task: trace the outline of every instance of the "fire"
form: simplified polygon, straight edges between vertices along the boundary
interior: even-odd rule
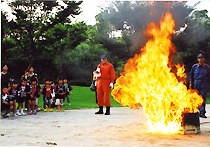
[[[159,27],[153,22],[148,25],[148,29],[144,33],[148,36],[152,36],[141,50],[141,54],[136,54],[133,58],[129,59],[124,67],[124,71],[121,75],[116,81],[115,87],[112,93],[113,98],[125,107],[127,105],[133,108],[138,108],[139,105],[141,105],[146,116],[149,127],[151,132],[174,133],[181,133],[183,129],[182,123],[183,119],[184,113],[196,113],[198,108],[202,105],[203,100],[201,96],[197,94],[197,92],[193,90],[187,90],[186,84],[184,84],[186,76],[184,66],[179,65],[173,65],[170,56],[172,54],[176,51],[171,41],[171,34],[175,33],[174,26],[175,28],[175,23],[170,12],[167,12],[165,16],[161,19]],[[172,73],[172,67],[175,67],[176,71]]]

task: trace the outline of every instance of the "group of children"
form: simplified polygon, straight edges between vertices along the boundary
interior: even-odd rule
[[[50,108],[55,105],[57,109],[56,111],[63,111],[62,108],[63,103],[65,99],[65,97],[67,97],[67,101],[70,106],[69,91],[72,95],[73,94],[72,92],[73,88],[69,85],[67,79],[59,79],[57,84],[53,83],[51,80],[47,79],[45,81],[45,85],[41,88],[38,83],[38,80],[36,76],[31,76],[30,80],[23,78],[22,78],[20,83],[18,85],[18,82],[14,80],[13,79],[10,83],[10,87],[9,88],[5,87],[2,87],[1,98],[1,104],[2,110],[6,110],[5,115],[4,113],[3,117],[7,117],[10,115],[10,111],[12,110],[14,116],[23,115],[36,115],[39,110],[38,105],[38,99],[42,93],[43,97],[43,107],[45,112],[47,111],[54,111]],[[23,105],[24,101],[26,103],[27,111],[27,113],[24,113],[23,109]],[[16,103],[18,103],[17,110],[16,107]],[[47,109],[48,106],[48,110]]]

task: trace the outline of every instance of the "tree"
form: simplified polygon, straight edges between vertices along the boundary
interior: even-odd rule
[[[65,9],[64,6],[60,6],[56,1],[49,1],[33,0],[27,1],[29,0],[20,0],[22,1],[17,0],[17,1],[12,2],[8,5],[11,7],[13,11],[13,15],[15,15],[16,19],[9,22],[9,27],[11,32],[10,36],[15,40],[16,44],[19,48],[20,52],[26,57],[27,57],[29,65],[33,65],[34,60],[36,60],[36,56],[35,56],[34,52],[39,52],[39,53],[43,50],[39,50],[40,46],[44,45],[41,40],[42,40],[46,32],[57,24],[62,23],[70,22],[70,19],[67,17],[77,15],[81,12],[79,6],[82,2],[69,1],[65,1],[66,5],[67,5]],[[57,8],[59,11],[54,14],[52,14],[52,12],[53,8]],[[37,12],[40,11],[39,13]]]
[[[113,65],[116,66],[120,59],[121,60],[127,60],[127,59],[129,56],[128,44],[126,43],[124,38],[120,37],[114,37],[112,36],[113,32],[117,31],[112,24],[103,17],[103,13],[101,13],[96,16],[96,20],[99,22],[94,26],[98,32],[97,35],[97,37],[94,37],[97,43],[99,43],[103,45],[109,52],[109,56],[111,60]],[[106,13],[105,11],[104,13]]]
[[[70,52],[65,52],[64,57],[67,60],[64,60],[68,63],[65,69],[66,69],[66,71],[68,79],[71,79],[71,83],[78,85],[89,86],[92,80],[93,71],[95,70],[97,66],[100,62],[100,57],[102,53],[107,53],[108,55],[108,51],[101,45],[100,44],[90,45],[86,43],[82,43],[75,48],[75,49]]]
[[[187,68],[187,71],[189,71],[193,63],[194,64],[197,60],[196,58],[199,53],[200,53],[204,54],[206,59],[207,59],[207,63],[210,63],[209,57],[210,53],[210,19],[207,14],[209,12],[206,10],[203,10],[199,11],[194,11],[190,17],[188,19],[185,30],[179,33],[178,35],[174,36],[173,41],[177,49],[177,51],[181,53],[181,57],[183,60],[183,61]]]
[[[5,38],[6,38],[9,33],[9,31],[8,27],[8,25],[9,27],[8,22],[6,18],[8,17],[6,12],[1,11],[1,25],[2,23],[1,28],[1,41]]]
[[[64,63],[66,64],[65,54],[72,51],[74,49],[82,42],[84,42],[87,38],[86,32],[87,30],[87,25],[83,22],[77,22],[79,23],[71,24],[62,24],[60,23],[56,25],[52,28],[47,31],[45,36],[43,37],[46,38],[41,41],[44,42],[39,44],[45,44],[42,47],[43,50],[46,50],[45,57],[49,58],[53,57],[54,60],[52,61],[56,67],[56,68],[59,72],[58,73],[60,78],[62,75],[66,75],[65,71]]]
[[[146,30],[148,24],[151,22],[159,23],[159,21],[163,14],[170,10],[171,14],[172,13],[176,23],[176,28],[174,29],[178,30],[186,24],[187,18],[194,8],[186,6],[185,1],[184,3],[176,2],[147,2],[139,1],[135,2],[127,1],[118,1],[110,4],[110,6],[102,12],[103,21],[102,24],[104,21],[108,24],[110,24],[117,30],[121,30],[122,32],[122,37],[126,43],[127,45],[126,47],[131,50],[130,51],[131,55],[126,57],[134,56],[132,55],[140,52],[140,48],[142,48],[145,44],[148,38],[147,38],[143,35],[143,31]]]

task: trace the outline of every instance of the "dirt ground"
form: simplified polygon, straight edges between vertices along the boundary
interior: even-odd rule
[[[132,109],[125,107],[111,108],[111,116],[99,115],[94,114],[98,109],[67,110],[63,112],[40,112],[36,115],[11,117],[7,118],[2,118],[0,124],[0,146],[71,146],[75,147],[82,146],[89,146],[93,147],[98,146],[111,146],[116,147],[120,146],[129,147],[156,146],[160,147],[177,146],[193,147],[197,146],[208,147],[210,146],[210,105],[207,105],[207,119],[200,118],[201,126],[201,134],[183,135],[179,134],[173,135],[166,135],[148,132],[148,129],[145,117],[141,109]]]

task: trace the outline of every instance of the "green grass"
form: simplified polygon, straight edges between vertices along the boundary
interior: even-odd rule
[[[95,101],[95,92],[92,92],[89,88],[89,87],[76,86],[72,86],[73,88],[72,93],[73,91],[73,95],[70,94],[70,96],[71,106],[68,105],[66,97],[64,103],[64,104],[62,108],[63,109],[67,110],[72,109],[92,108],[98,108],[98,106]],[[114,100],[112,96],[110,96],[110,100],[112,108],[113,107],[121,107],[121,105],[117,102]],[[39,108],[42,108],[43,102],[43,95],[41,95],[39,99]],[[208,93],[207,98],[207,104],[210,104],[210,93]],[[43,86],[42,84],[41,86]]]
[[[72,92],[73,94],[72,96],[70,93],[70,98],[71,106],[69,106],[67,102],[67,98],[65,98],[64,105],[63,104],[62,109],[66,110],[73,109],[92,108],[98,108],[98,105],[96,103],[95,92],[92,92],[89,87],[76,86],[72,86],[73,88]],[[118,103],[111,97],[110,99],[111,105],[111,107],[120,107],[122,106]],[[41,96],[39,98],[39,108],[43,109],[43,96],[41,93]],[[39,85],[42,87],[43,85],[44,84]],[[54,110],[57,108],[53,108]]]
[[[95,92],[92,92],[89,88],[89,87],[76,86],[72,86],[73,88],[72,93],[73,91],[73,95],[70,94],[70,96],[71,106],[68,105],[67,100],[68,99],[65,99],[64,104],[62,108],[62,109],[67,110],[74,109],[91,108],[98,108],[98,106],[95,101]],[[111,103],[111,106],[114,107],[121,107],[121,105],[113,99],[112,95],[110,99]],[[39,109],[40,107],[43,111],[43,96],[41,93],[41,96],[39,98]],[[207,99],[206,103],[209,104],[210,104],[210,93],[207,94]],[[39,85],[42,87],[44,84]],[[57,108],[53,108],[54,111]]]
[[[208,93],[207,96],[206,100],[206,104],[210,104],[210,93]]]

